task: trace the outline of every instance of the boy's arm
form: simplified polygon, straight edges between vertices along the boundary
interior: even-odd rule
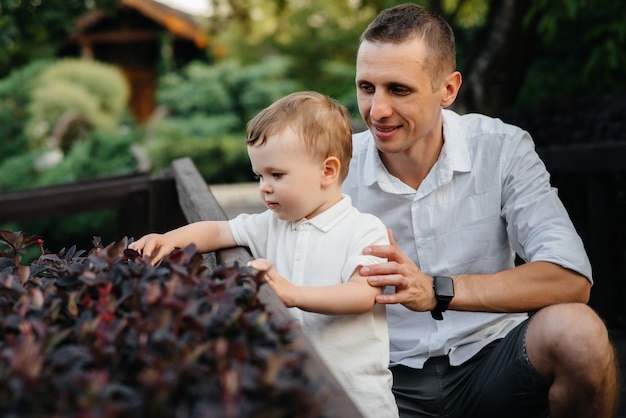
[[[366,279],[358,273],[360,266],[356,268],[348,282],[340,284],[327,286],[296,286],[278,274],[269,261],[262,259],[257,259],[247,264],[256,269],[266,271],[265,277],[267,282],[287,307],[296,307],[306,311],[331,315],[359,314],[370,311],[374,306],[376,296],[382,293],[382,288],[376,288],[369,285]]]
[[[129,245],[129,248],[140,252],[151,259],[155,263],[176,248],[182,248],[192,243],[196,245],[198,252],[203,253],[214,251],[219,249],[232,247],[236,245],[229,226],[228,221],[199,221],[170,231],[164,234],[148,234]]]

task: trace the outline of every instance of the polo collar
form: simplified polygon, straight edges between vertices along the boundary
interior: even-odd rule
[[[350,209],[352,206],[351,198],[347,195],[342,194],[342,199],[334,205],[311,219],[305,218],[295,222],[292,222],[291,229],[297,229],[301,228],[305,225],[311,225],[323,232],[327,232],[340,222],[347,216],[350,214]]]

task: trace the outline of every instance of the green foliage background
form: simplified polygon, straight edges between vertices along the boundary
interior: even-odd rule
[[[354,89],[354,62],[360,33],[379,11],[404,0],[314,0],[305,2],[293,0],[216,0],[215,4],[228,11],[200,21],[211,39],[205,58],[177,71],[165,54],[161,60],[157,98],[159,107],[147,125],[138,126],[123,107],[127,97],[117,75],[95,63],[61,63],[55,54],[63,47],[78,17],[99,8],[109,14],[119,6],[119,0],[0,0],[0,135],[2,139],[0,158],[0,192],[146,170],[139,156],[147,157],[151,173],[159,173],[177,157],[190,156],[209,184],[248,181],[252,179],[244,143],[246,122],[264,107],[283,95],[298,90],[317,90],[340,100],[352,113],[356,124],[359,120]],[[563,2],[532,0],[527,24],[536,24],[537,43],[527,76],[515,102],[516,107],[533,107],[547,98],[626,91],[626,24],[626,6],[613,0],[570,0]],[[459,70],[463,71],[470,48],[484,25],[492,0],[425,0],[417,2],[442,13],[456,32]],[[59,227],[52,234],[66,237],[65,244],[73,243],[71,237],[109,231],[115,214],[104,213],[71,218],[15,224],[10,228],[50,236],[49,228]],[[73,108],[87,118],[90,128],[70,130],[62,145],[63,159],[38,169],[37,162],[54,157],[47,140],[60,116]]]

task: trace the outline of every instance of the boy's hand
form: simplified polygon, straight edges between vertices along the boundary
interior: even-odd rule
[[[152,233],[144,236],[127,247],[136,251],[149,258],[153,266],[164,256],[172,252],[176,248],[167,242],[168,241],[163,234]]]
[[[297,298],[297,292],[298,288],[282,276],[277,273],[271,262],[265,259],[256,259],[246,264],[250,267],[265,272],[265,277],[266,281],[287,307],[292,307],[297,306],[296,300]]]

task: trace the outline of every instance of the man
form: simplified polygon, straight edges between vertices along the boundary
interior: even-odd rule
[[[353,136],[354,150],[349,175],[343,188],[359,210],[377,215],[393,231],[391,245],[367,247],[365,253],[387,258],[389,262],[360,269],[373,286],[389,286],[376,302],[387,305],[390,334],[390,367],[394,376],[394,393],[402,417],[576,417],[610,417],[614,413],[618,389],[616,359],[604,323],[587,304],[592,283],[591,267],[581,242],[536,152],[528,132],[482,115],[460,115],[445,109],[453,103],[461,85],[462,75],[456,70],[454,36],[448,24],[431,11],[412,3],[384,10],[363,33],[357,55],[356,82],[359,110],[369,130]],[[515,253],[526,262],[515,267]]]

